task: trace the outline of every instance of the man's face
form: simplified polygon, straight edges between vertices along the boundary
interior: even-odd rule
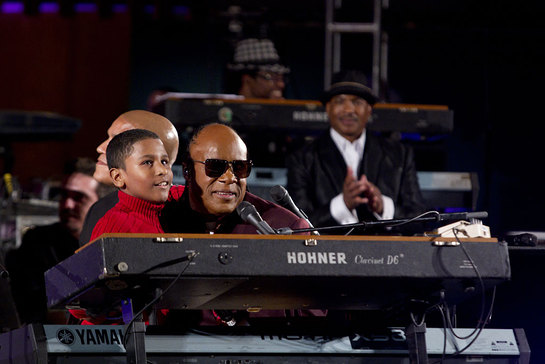
[[[326,109],[330,122],[331,127],[345,138],[352,142],[358,138],[362,133],[372,112],[372,108],[365,99],[355,95],[340,94],[333,97],[326,105]]]
[[[60,222],[77,238],[79,238],[85,217],[89,209],[98,199],[96,191],[98,183],[93,177],[80,173],[72,173],[65,181],[63,187],[61,200],[59,204],[59,212]]]
[[[170,166],[168,155],[160,139],[145,139],[137,142],[133,145],[133,151],[125,160],[125,168],[113,168],[112,176],[115,185],[129,195],[158,204],[163,203],[167,200],[173,177],[173,173]]]
[[[190,196],[190,204],[193,209],[202,214],[206,215],[221,216],[229,214],[234,211],[244,198],[247,184],[246,178],[237,178],[234,174],[231,164],[227,170],[219,177],[210,177],[205,174],[205,164],[194,162],[193,166],[194,172],[190,178],[189,188]],[[206,134],[201,133],[196,143],[191,146],[190,151],[190,155],[193,161],[206,161],[206,159],[221,159],[229,161],[247,159],[247,151],[246,147],[240,138],[229,136],[222,136]]]
[[[96,149],[99,154],[96,165],[95,171],[93,176],[96,180],[100,182],[108,185],[112,185],[112,181],[110,177],[109,170],[107,165],[106,152],[107,147],[112,138],[118,134],[127,130],[134,129],[136,128],[132,123],[128,121],[123,118],[119,118],[114,121],[110,127],[107,132],[108,138],[101,143]]]
[[[285,83],[283,75],[277,73],[260,71],[254,76],[256,77],[247,76],[247,80],[249,88],[250,94],[248,97],[254,98],[277,99],[283,99],[283,91],[285,87]]]

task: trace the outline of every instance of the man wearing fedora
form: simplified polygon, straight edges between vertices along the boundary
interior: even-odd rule
[[[269,39],[246,38],[238,42],[234,51],[233,62],[227,65],[229,72],[226,76],[226,92],[233,93],[244,96],[251,103],[260,103],[264,101],[257,99],[280,100],[284,99],[284,91],[286,84],[285,76],[290,72],[289,68],[281,64],[279,56],[273,42]],[[263,133],[263,129],[245,130],[241,135],[247,142],[248,147],[257,166],[262,167],[284,167],[285,150],[290,148],[293,138],[282,131],[274,129],[274,125],[270,125],[267,133]]]
[[[281,64],[279,56],[275,47],[272,41],[268,39],[247,38],[238,42],[235,51],[233,59],[233,63],[228,64],[227,68],[232,72],[230,83],[231,83],[229,92],[235,92],[247,98],[278,99],[283,99],[283,93],[285,86],[285,81],[284,76],[289,72],[289,68]]]
[[[326,133],[288,157],[288,189],[295,203],[308,214],[311,222],[316,226],[329,226],[382,219],[411,217],[424,211],[425,206],[418,182],[412,149],[398,142],[378,136],[366,130],[366,126],[377,98],[366,84],[365,75],[358,71],[342,71],[334,75],[331,87],[324,94],[321,101],[325,105],[331,127]]]

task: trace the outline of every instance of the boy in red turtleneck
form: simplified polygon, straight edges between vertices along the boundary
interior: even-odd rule
[[[159,215],[169,197],[177,200],[183,192],[184,186],[172,186],[173,173],[170,166],[168,155],[161,140],[158,135],[148,130],[138,129],[131,129],[116,135],[110,142],[106,150],[106,154],[109,171],[114,184],[118,189],[119,202],[104,215],[96,224],[91,235],[91,242],[104,233],[164,233],[159,221]],[[70,311],[73,316],[82,320],[82,324],[100,324],[109,323],[116,324],[121,322],[116,311],[104,316],[89,316],[86,310],[74,309]]]
[[[113,183],[118,189],[119,202],[98,221],[93,230],[91,240],[98,238],[101,234],[118,232],[127,233],[164,233],[159,221],[159,214],[163,208],[165,202],[169,197],[173,176],[168,155],[160,138],[153,132],[141,129],[131,129],[116,135],[109,143],[106,153],[108,166]],[[181,194],[184,186],[174,186],[170,193],[174,195]]]

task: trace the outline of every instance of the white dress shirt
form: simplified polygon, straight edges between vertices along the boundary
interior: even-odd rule
[[[334,129],[330,128],[330,136],[343,157],[347,166],[351,168],[356,179],[359,165],[363,157],[364,150],[366,139],[366,129],[359,138],[352,143],[338,133]],[[340,224],[347,224],[359,222],[355,209],[349,210],[344,202],[342,191],[341,193],[332,199],[330,203],[330,212],[333,218]],[[379,219],[392,219],[395,211],[395,207],[392,199],[388,196],[382,195],[383,203],[383,211],[382,215],[375,213],[373,214]]]

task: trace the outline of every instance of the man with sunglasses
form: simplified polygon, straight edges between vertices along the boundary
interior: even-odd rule
[[[247,178],[251,172],[252,163],[248,158],[247,147],[237,133],[228,126],[220,124],[209,124],[197,131],[189,143],[187,153],[183,162],[186,185],[181,199],[167,202],[162,212],[161,221],[164,231],[170,233],[211,233],[257,234],[256,228],[252,225],[244,222],[235,211],[237,207],[243,200],[253,204],[260,215],[273,229],[288,227],[292,229],[309,228],[308,222],[280,206],[247,192]],[[170,312],[166,322],[194,322],[198,325],[243,325],[263,317],[285,317],[285,312],[266,310],[250,315],[246,312],[216,311],[206,310],[192,313]],[[305,316],[324,315],[323,311],[308,310],[301,314]]]
[[[286,85],[285,75],[289,72],[289,68],[281,64],[277,51],[272,41],[268,39],[260,39],[250,38],[239,41],[235,50],[233,63],[228,64],[228,68],[231,72],[226,82],[228,90],[228,92],[235,92],[247,98],[254,99],[258,98],[265,99],[283,99],[283,92]]]
[[[220,124],[209,124],[197,131],[190,142],[188,148],[188,152],[183,162],[186,187],[180,200],[167,203],[161,218],[165,232],[178,233],[224,233],[257,234],[255,227],[242,221],[235,210],[242,201],[247,201],[254,205],[264,220],[273,228],[288,227],[294,229],[309,227],[306,221],[287,210],[273,203],[247,192],[247,178],[250,174],[252,163],[248,158],[247,148],[245,144],[236,132],[228,126]]]
[[[79,248],[78,240],[86,216],[91,205],[109,190],[92,177],[95,170],[95,163],[89,158],[79,158],[67,166],[67,175],[63,182],[60,190],[59,213],[59,222],[51,225],[38,226],[29,230],[24,234],[22,244],[20,248],[9,253],[6,262],[11,277],[12,291],[22,323],[41,322],[46,322],[47,312],[44,276],[45,271],[71,255]]]
[[[270,71],[260,71],[256,72],[241,75],[241,87],[238,94],[245,96],[245,98],[253,98],[276,99],[283,99],[283,93],[286,83],[283,73],[279,73]]]
[[[238,42],[234,52],[233,61],[227,65],[228,72],[225,79],[225,92],[234,93],[245,97],[249,103],[269,103],[284,99],[284,92],[288,81],[287,77],[290,71],[289,67],[282,64],[278,53],[273,42],[269,39],[246,38]],[[259,131],[245,130],[241,134],[253,156],[257,159],[260,167],[284,167],[285,150],[291,148],[295,136],[289,135],[284,132],[277,131],[272,128],[265,134]]]

